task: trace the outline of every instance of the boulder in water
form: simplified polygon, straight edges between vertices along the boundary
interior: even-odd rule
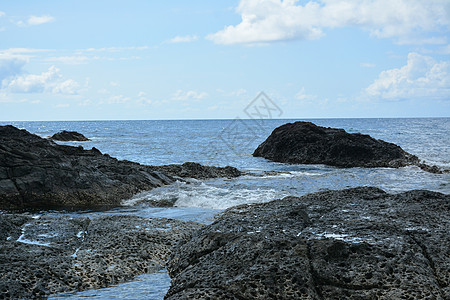
[[[68,131],[64,130],[64,131],[59,132],[51,136],[50,139],[54,140],[63,141],[89,141],[89,139],[87,138],[82,134],[75,131]]]

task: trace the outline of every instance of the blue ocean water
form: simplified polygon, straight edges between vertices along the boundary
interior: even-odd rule
[[[269,136],[273,129],[285,123],[297,121],[277,119],[253,120],[229,120],[120,121],[98,121],[12,122],[8,123],[44,137],[48,137],[61,130],[75,130],[90,138],[90,142],[68,142],[63,144],[80,145],[87,149],[94,147],[114,157],[151,165],[177,164],[192,161],[208,165],[223,166],[230,165],[261,176],[245,176],[234,179],[215,179],[202,182],[194,181],[190,184],[179,183],[145,192],[125,202],[125,206],[104,213],[134,214],[145,217],[163,217],[195,221],[207,224],[213,221],[214,215],[229,207],[239,204],[265,202],[288,195],[300,196],[311,192],[360,186],[376,186],[393,193],[414,189],[425,189],[450,194],[450,174],[433,174],[425,172],[416,167],[409,167],[397,169],[381,168],[366,169],[362,168],[343,169],[320,165],[290,165],[272,162],[252,156],[254,149]],[[358,132],[371,135],[372,137],[394,143],[428,163],[450,169],[450,118],[411,118],[409,119],[328,119],[306,120],[321,126],[342,128],[351,133]],[[138,278],[135,283],[143,289],[138,289],[140,293],[147,293],[156,299],[163,299],[153,295],[163,295],[170,285],[170,281],[167,276],[149,274],[146,278]],[[161,200],[164,199],[176,199],[176,208],[155,208],[150,206],[148,200]],[[130,290],[120,285],[111,289],[118,295],[125,299]],[[96,290],[94,293],[97,298],[107,299],[112,290]],[[76,294],[66,297],[93,297],[86,294]],[[158,286],[158,291],[144,289],[151,286]],[[91,212],[92,217],[99,213]]]

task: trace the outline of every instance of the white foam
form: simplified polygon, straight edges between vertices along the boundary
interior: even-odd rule
[[[178,207],[193,207],[202,208],[223,209],[242,204],[267,202],[272,200],[286,196],[287,195],[273,189],[243,189],[235,188],[229,189],[216,187],[205,184],[202,184],[192,189],[180,189],[178,192],[178,198],[174,205]]]
[[[233,186],[229,188],[219,187],[204,183],[193,183],[189,184],[177,182],[171,185],[158,188],[138,195],[129,200],[123,202],[122,205],[132,206],[142,202],[153,202],[172,201],[176,207],[189,208],[224,209],[241,204],[256,203],[263,203],[289,195],[274,189],[257,189],[241,188]]]
[[[269,174],[258,176],[257,175],[258,178],[267,179],[281,179],[286,178],[303,177],[316,176],[320,176],[324,174],[322,173],[316,173],[304,171],[288,171],[286,172],[277,172],[274,174]],[[251,179],[255,177],[254,175],[248,175],[241,177],[244,178],[249,178]]]
[[[26,244],[42,246],[50,247],[51,243],[39,241],[33,240],[31,240],[24,238],[24,235],[21,235],[17,241],[18,242]]]
[[[25,232],[27,227],[31,225],[32,224],[25,224],[22,228],[22,233],[17,240],[17,242],[33,245],[44,246],[49,247],[51,244],[47,242],[45,242],[34,240],[26,239],[25,236]]]
[[[352,236],[348,234],[336,233],[324,232],[322,233],[316,233],[314,238],[318,239],[322,239],[325,238],[339,240],[356,244],[361,243],[376,244],[376,242],[373,238],[363,237],[358,237]],[[298,237],[300,234],[299,232]]]

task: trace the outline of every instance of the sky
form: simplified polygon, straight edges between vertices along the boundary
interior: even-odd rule
[[[279,110],[273,117],[303,119],[309,118],[450,117],[450,0],[292,0],[158,1],[70,0],[60,1],[2,0],[0,4],[0,121],[63,120],[103,120],[210,119],[247,118],[246,110],[262,91]]]

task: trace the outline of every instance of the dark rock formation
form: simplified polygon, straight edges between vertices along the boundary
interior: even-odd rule
[[[187,162],[181,165],[175,165],[155,166],[151,167],[155,170],[160,171],[171,176],[176,177],[188,178],[203,179],[223,177],[232,178],[237,177],[243,175],[243,173],[237,169],[229,166],[225,167],[220,167],[204,166],[200,164],[192,162]]]
[[[128,161],[120,161],[105,154],[94,148],[85,151],[81,146],[77,147],[56,144],[56,143],[12,126],[0,126],[0,209],[27,209],[31,208],[52,209],[106,208],[119,205],[122,200],[130,198],[139,192],[174,182],[174,178],[164,172],[181,177],[190,176],[197,178],[202,178],[224,176],[237,176],[241,173],[232,167],[225,168],[207,167],[191,163],[180,166],[155,167],[142,165]]]
[[[68,131],[64,130],[64,131],[59,132],[50,137],[50,139],[54,140],[63,141],[89,141],[89,139],[87,138],[82,134],[75,131]]]
[[[276,128],[268,138],[254,151],[253,156],[262,157],[274,161],[295,164],[324,164],[339,167],[390,167],[397,168],[412,165],[416,165],[428,172],[439,173],[443,172],[438,168],[421,163],[417,157],[406,152],[399,146],[358,133],[350,134],[343,129],[328,128],[317,126],[310,122],[297,122],[286,124]]]
[[[450,196],[428,191],[411,191],[393,195],[376,188],[362,187],[348,190],[321,192],[300,197],[289,197],[264,204],[244,205],[228,209],[216,222],[196,232],[191,240],[176,249],[168,263],[169,274],[174,281],[165,299],[421,299],[450,299]]]
[[[59,145],[51,141],[12,126],[0,126],[0,209],[40,208],[59,208],[108,207],[120,204],[121,200],[128,198],[141,191],[147,190],[173,182],[171,178],[160,172],[154,171],[151,168],[134,163],[122,161],[112,158],[108,155],[103,155],[98,149],[85,150],[81,147]]]
[[[201,226],[196,223],[179,221],[160,218],[150,219],[124,215],[104,216],[93,218],[61,216],[57,217],[43,216],[36,218],[14,214],[0,214],[0,299],[25,299],[46,297],[50,294],[104,287],[131,279],[142,273],[154,272],[163,268],[169,254],[178,242],[187,240],[193,231]]]

